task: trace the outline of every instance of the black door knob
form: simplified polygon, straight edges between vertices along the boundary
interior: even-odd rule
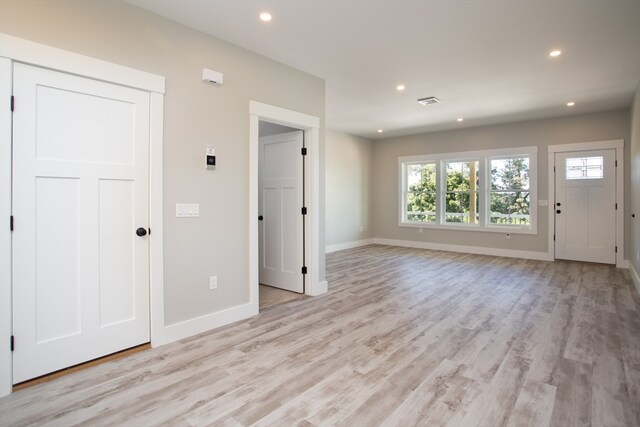
[[[561,210],[556,210],[556,213],[559,214],[561,213]]]
[[[141,227],[136,230],[136,234],[141,237],[146,235],[147,234],[147,230],[144,228]]]
[[[555,204],[559,207],[562,205],[560,204],[562,203],[558,202]]]
[[[261,215],[259,215],[258,220],[261,221],[263,220],[263,216]]]

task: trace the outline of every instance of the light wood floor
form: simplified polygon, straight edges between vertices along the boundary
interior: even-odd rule
[[[271,307],[255,317],[188,340],[147,351],[20,391],[0,400],[0,425],[61,425],[148,426],[161,425],[370,426],[448,425],[453,426],[640,426],[640,300],[625,271],[606,266],[566,262],[545,262],[378,246],[371,246],[330,254],[326,257],[330,292],[324,296],[302,299]]]
[[[259,309],[261,310],[280,304],[302,298],[307,298],[304,294],[297,293],[260,284],[259,287]]]

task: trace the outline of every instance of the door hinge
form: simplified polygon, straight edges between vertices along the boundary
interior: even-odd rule
[[[13,231],[14,229],[14,217],[12,216],[10,216],[10,231]]]
[[[618,162],[619,161],[615,160],[615,167],[618,167]]]
[[[13,352],[15,348],[15,340],[13,334],[10,338],[10,350]]]
[[[302,207],[301,209],[301,213],[302,215],[306,215],[307,213],[307,209],[306,207]]]
[[[618,251],[618,247],[616,245],[615,247],[615,253],[619,252]]]
[[[304,146],[301,150],[301,154],[302,156],[306,156],[307,154],[307,148],[305,147]]]
[[[616,202],[615,204],[615,210],[619,209],[618,208],[618,204]]]
[[[556,236],[554,233],[553,238],[553,240],[556,241]]]
[[[14,111],[15,105],[15,98],[12,94],[10,101],[10,107],[12,112]]]
[[[301,269],[301,273],[304,275],[308,274],[307,273],[307,267],[305,266],[304,265]]]
[[[148,229],[148,234],[151,235],[151,228]]]

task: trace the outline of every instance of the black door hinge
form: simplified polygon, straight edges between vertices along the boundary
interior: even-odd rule
[[[301,213],[302,215],[306,215],[307,213],[307,209],[306,207],[302,207],[301,209]]]
[[[15,348],[15,340],[13,334],[10,338],[10,350],[13,352]]]
[[[618,162],[619,161],[615,160],[615,167],[618,167]]]
[[[14,229],[14,217],[12,216],[10,216],[10,231],[13,231]]]
[[[148,234],[151,235],[151,228],[148,229]]]
[[[618,249],[616,245],[615,247],[615,253],[619,252],[618,251]]]
[[[301,150],[301,154],[302,156],[306,156],[307,154],[307,148],[305,147],[304,146]]]
[[[553,236],[553,239],[555,242],[556,238],[555,233]]]
[[[618,204],[616,202],[615,204],[615,210],[619,209],[618,208]]]
[[[15,105],[15,98],[12,94],[10,101],[10,107],[12,112],[14,111]]]
[[[301,273],[304,275],[308,274],[307,273],[307,267],[305,266],[303,266],[301,270]]]
[[[554,173],[556,172],[556,167],[555,165],[553,169]]]

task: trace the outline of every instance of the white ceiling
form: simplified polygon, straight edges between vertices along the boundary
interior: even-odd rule
[[[129,2],[326,80],[326,123],[329,128],[367,137],[377,138],[487,124],[550,117],[628,107],[640,79],[640,0],[531,0],[368,1],[349,0],[337,1],[300,0],[296,1],[129,0]],[[418,104],[416,98],[436,95],[443,103],[425,107]],[[271,23],[263,23],[257,17],[264,10],[274,15]],[[561,49],[564,53],[554,60],[547,55],[552,49]],[[394,89],[400,82],[408,88],[401,94]],[[564,104],[575,100],[576,106],[570,109]],[[464,117],[464,123],[455,122],[457,117]]]

